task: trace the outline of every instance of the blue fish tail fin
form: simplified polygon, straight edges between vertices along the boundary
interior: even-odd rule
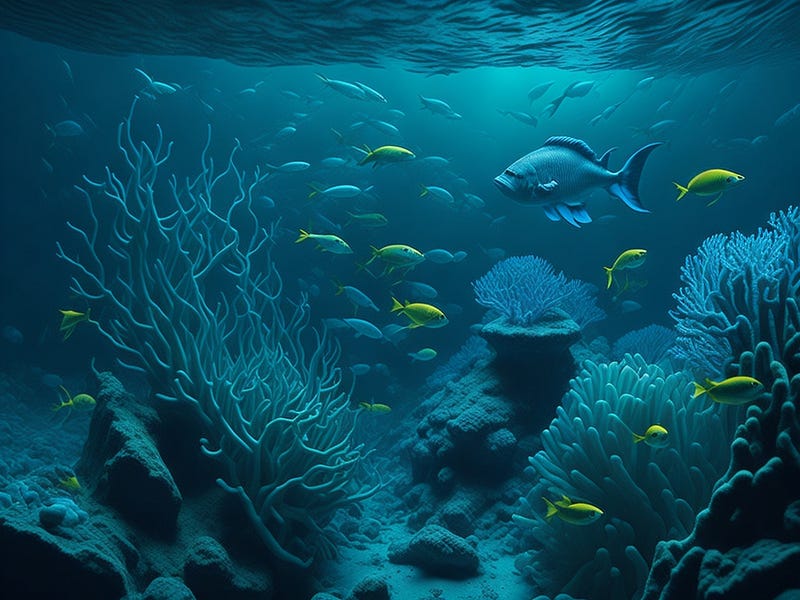
[[[616,180],[609,188],[609,192],[620,199],[628,206],[635,211],[640,212],[651,212],[641,204],[638,193],[638,188],[639,182],[644,165],[651,152],[656,148],[664,143],[662,142],[656,142],[644,146],[635,152],[626,162],[620,171],[616,174]]]

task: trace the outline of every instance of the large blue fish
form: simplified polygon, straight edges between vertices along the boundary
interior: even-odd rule
[[[592,221],[581,198],[594,188],[603,188],[637,212],[649,212],[641,203],[638,193],[638,186],[643,167],[649,155],[661,142],[651,143],[637,150],[626,162],[620,171],[615,172],[608,170],[608,161],[613,148],[608,150],[600,157],[583,141],[568,137],[551,137],[538,149],[531,152],[510,165],[505,171],[493,180],[504,194],[521,203],[541,206],[550,220],[557,221],[562,219],[576,227]]]

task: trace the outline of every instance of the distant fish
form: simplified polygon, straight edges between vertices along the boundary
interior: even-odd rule
[[[334,281],[336,288],[335,295],[344,295],[354,306],[356,308],[366,308],[379,312],[378,308],[369,296],[354,286],[344,285],[340,282]]]
[[[447,190],[438,186],[429,186],[421,185],[421,190],[419,197],[429,196],[443,201],[449,204],[454,204],[454,196]]]
[[[428,251],[424,253],[424,258],[429,261],[436,264],[444,264],[448,263],[453,262],[454,258],[452,253],[444,249],[433,249]]]
[[[519,111],[496,109],[502,115],[511,117],[518,121],[531,126],[536,126],[538,123],[538,118],[528,113]]]
[[[776,127],[782,127],[786,125],[790,122],[800,117],[800,102],[794,106],[786,111],[775,120],[774,125]]]
[[[335,79],[331,79],[323,75],[317,73],[316,76],[327,86],[341,95],[354,99],[361,100],[367,100],[367,94],[365,90],[357,84]]]
[[[292,161],[281,164],[280,166],[276,166],[266,163],[267,169],[273,172],[288,173],[300,172],[307,170],[310,166],[309,162],[301,161]]]
[[[555,99],[546,107],[544,112],[547,112],[551,118],[552,117],[566,98],[576,98],[586,96],[595,85],[595,81],[577,81],[568,85],[568,86],[562,94],[561,96]]]
[[[635,88],[636,91],[643,91],[651,88],[653,83],[656,78],[652,76],[646,77],[640,80],[637,84]]]
[[[596,188],[604,188],[636,212],[649,212],[641,203],[638,193],[638,184],[645,162],[652,151],[662,143],[657,142],[646,145],[635,152],[618,172],[608,171],[608,162],[611,149],[599,158],[585,142],[570,137],[551,137],[538,149],[515,161],[494,179],[496,186],[506,195],[520,203],[541,206],[549,219],[556,221],[562,219],[576,227],[592,221],[579,197]]]
[[[378,403],[374,403],[360,402],[359,405],[363,410],[367,412],[378,413],[383,413],[383,414],[391,412],[391,407],[385,404]]]
[[[350,371],[356,376],[361,376],[365,375],[369,373],[371,369],[371,365],[363,363],[357,363],[349,367]]]
[[[356,338],[363,336],[373,339],[382,339],[383,335],[380,329],[370,322],[359,318],[346,318],[341,320],[356,332]]]
[[[408,356],[414,361],[428,361],[433,359],[437,356],[437,352],[432,348],[423,348],[423,349],[413,352],[408,353]]]
[[[422,104],[422,108],[426,109],[435,114],[438,114],[450,119],[462,119],[461,115],[453,110],[447,102],[439,99],[426,97],[420,95],[419,97]]]
[[[306,240],[310,239],[316,242],[319,249],[323,251],[330,252],[334,254],[350,254],[353,252],[349,245],[341,237],[331,234],[316,234],[310,233],[304,230],[300,229],[299,236],[294,243],[300,243]]]
[[[548,81],[537,85],[530,89],[527,95],[529,102],[530,103],[544,95],[554,82],[552,81]]]
[[[391,312],[404,315],[412,322],[408,326],[409,330],[420,327],[433,328],[439,328],[448,324],[448,320],[444,313],[439,309],[432,305],[424,303],[412,303],[408,302],[402,303],[393,297]]]
[[[349,219],[346,225],[348,225],[352,222],[354,222],[365,228],[376,228],[385,226],[388,224],[388,220],[382,213],[355,213],[347,212]]]
[[[628,126],[634,135],[642,136],[648,138],[659,137],[664,135],[678,124],[677,120],[666,119],[653,123],[652,125],[645,127]]]
[[[309,184],[312,190],[308,195],[309,200],[317,196],[333,198],[353,198],[363,194],[362,189],[354,185],[339,185],[322,188],[313,183]]]
[[[21,345],[24,341],[24,337],[21,331],[17,328],[12,325],[3,326],[1,335],[4,340],[9,343],[15,345]]]
[[[631,300],[625,300],[620,303],[620,309],[623,314],[626,314],[638,311],[643,308],[641,304],[635,301]]]
[[[415,154],[409,150],[400,146],[388,145],[379,147],[374,150],[366,149],[368,153],[357,163],[361,166],[372,162],[373,168],[381,165],[391,163],[404,162],[415,158]]]
[[[73,120],[67,120],[57,123],[51,127],[45,123],[45,126],[50,134],[54,137],[76,137],[83,136],[85,132],[82,126],[77,122]]]

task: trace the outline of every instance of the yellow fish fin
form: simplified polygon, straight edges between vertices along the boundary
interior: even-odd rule
[[[685,187],[681,185],[676,182],[673,182],[673,183],[679,191],[679,194],[675,201],[679,201],[689,190]]]
[[[613,267],[603,267],[603,268],[607,275],[607,288],[605,289],[610,289],[613,282]]]
[[[707,393],[708,391],[703,385],[696,382],[693,383],[694,389],[693,398],[697,398],[698,397],[704,393]]]
[[[295,243],[299,243],[309,238],[310,234],[306,231],[301,229],[299,231],[299,236],[295,241]]]
[[[713,200],[709,202],[706,206],[709,207],[713,205],[720,199],[724,192],[720,192]]]
[[[547,510],[545,515],[545,519],[549,522],[558,512],[558,508],[547,498],[543,497],[543,499],[546,504]]]
[[[314,183],[309,183],[308,185],[311,189],[312,190],[308,195],[308,199],[310,199],[319,194],[322,190]]]
[[[645,436],[639,435],[635,433],[632,433],[634,443],[638,443],[643,441],[646,439]]]
[[[392,297],[392,306],[390,310],[390,312],[402,312],[404,305],[400,302],[394,297]]]
[[[711,387],[719,385],[719,382],[716,382],[712,380],[709,378],[705,378],[705,384],[707,387]]]
[[[369,411],[372,408],[370,404],[366,402],[360,402],[359,405],[362,409]]]
[[[421,191],[419,197],[423,197],[429,194],[429,189],[423,184],[421,184]]]

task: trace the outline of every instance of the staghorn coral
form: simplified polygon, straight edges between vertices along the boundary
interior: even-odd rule
[[[549,428],[541,434],[543,449],[530,459],[527,474],[534,483],[513,519],[522,525],[522,544],[529,550],[517,558],[517,566],[537,587],[539,592],[553,596],[560,591],[584,599],[624,599],[641,597],[649,564],[658,541],[683,537],[691,529],[696,513],[706,505],[714,483],[727,465],[736,411],[724,411],[690,395],[690,380],[685,373],[666,374],[659,366],[647,364],[643,357],[626,355],[622,361],[602,365],[587,360],[581,373],[573,381]],[[599,521],[582,528],[554,520],[549,524],[543,517],[543,497],[557,498],[563,495],[599,506],[605,513]],[[660,449],[633,443],[632,431],[640,433],[653,423],[660,423],[670,431],[670,447]]]
[[[118,144],[128,171],[120,175],[107,168],[102,183],[84,178],[84,188],[78,188],[90,206],[88,226],[68,225],[77,234],[79,249],[70,252],[59,244],[57,254],[76,270],[71,290],[93,303],[103,305],[96,326],[120,353],[119,363],[146,375],[158,399],[195,412],[203,421],[209,439],[201,439],[202,451],[220,460],[227,474],[217,483],[238,497],[256,532],[273,555],[293,565],[306,567],[317,557],[335,551],[326,534],[326,526],[337,508],[354,504],[378,489],[363,484],[359,478],[365,453],[352,439],[357,415],[349,406],[349,392],[340,386],[339,349],[326,335],[309,329],[309,307],[305,297],[291,304],[283,296],[281,278],[270,257],[274,227],[264,227],[254,210],[254,191],[265,175],[244,173],[236,165],[238,142],[219,171],[209,153],[211,130],[202,154],[200,175],[181,184],[174,175],[165,180],[159,173],[170,158],[172,143],[165,145],[160,127],[154,147],[131,137],[135,100],[127,118],[118,128]]]

